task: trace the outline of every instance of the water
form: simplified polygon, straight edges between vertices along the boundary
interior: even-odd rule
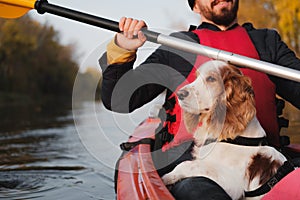
[[[74,106],[65,105],[61,102],[54,101],[41,104],[0,106],[0,199],[20,200],[27,199],[32,199],[51,200],[55,199],[74,200],[103,199],[107,200],[111,199],[115,199],[113,178],[115,163],[121,152],[119,148],[120,143],[127,140],[128,136],[132,133],[133,129],[153,111],[153,103],[129,115],[115,114],[107,111],[101,103],[91,102],[85,102],[72,105]],[[289,130],[294,134],[299,132],[299,124],[293,123]]]
[[[73,108],[55,102],[54,105],[13,105],[0,108],[0,199],[11,199],[15,200],[24,199],[40,199],[44,200],[61,199],[81,199],[115,199],[113,177],[115,162],[121,152],[118,147],[119,143],[128,137],[121,126],[115,126],[117,119],[110,113],[106,111],[100,103],[88,102],[77,104]],[[134,123],[128,132],[130,132],[135,125]],[[112,133],[106,137],[107,132]]]

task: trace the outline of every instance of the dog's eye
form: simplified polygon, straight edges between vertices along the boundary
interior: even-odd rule
[[[208,82],[213,82],[217,80],[212,76],[210,76],[206,78],[207,83]]]

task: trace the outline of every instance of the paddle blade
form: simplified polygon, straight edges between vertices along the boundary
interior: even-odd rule
[[[25,14],[30,10],[34,8],[35,1],[31,0],[0,0],[0,17],[5,18],[17,18],[22,16]]]
[[[0,17],[5,18],[17,18],[22,16],[27,13],[30,9],[21,7],[17,7],[3,4],[0,4]]]

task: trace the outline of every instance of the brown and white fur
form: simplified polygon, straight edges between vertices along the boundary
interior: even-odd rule
[[[239,199],[244,198],[244,191],[250,191],[256,189],[270,178],[283,163],[286,159],[282,154],[273,148],[268,146],[257,146],[253,147],[247,146],[229,144],[220,141],[228,138],[233,139],[238,136],[250,137],[255,138],[267,135],[256,118],[256,113],[253,88],[249,77],[243,76],[239,69],[222,61],[209,61],[201,66],[198,71],[198,75],[195,81],[185,86],[177,92],[179,103],[183,110],[184,121],[188,131],[194,133],[195,145],[193,151],[194,160],[182,162],[171,172],[162,177],[163,181],[166,185],[170,185],[186,177],[203,176],[210,178],[220,185],[228,194],[233,199]],[[259,200],[262,196],[254,198]],[[209,143],[206,141],[215,141]]]

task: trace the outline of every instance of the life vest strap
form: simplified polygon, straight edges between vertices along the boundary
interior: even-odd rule
[[[289,161],[285,161],[283,165],[278,169],[276,174],[267,181],[267,182],[257,189],[252,191],[245,191],[245,197],[254,197],[262,195],[268,192],[282,179],[291,172],[295,170],[297,167],[297,165],[292,161],[294,160],[287,160]]]

